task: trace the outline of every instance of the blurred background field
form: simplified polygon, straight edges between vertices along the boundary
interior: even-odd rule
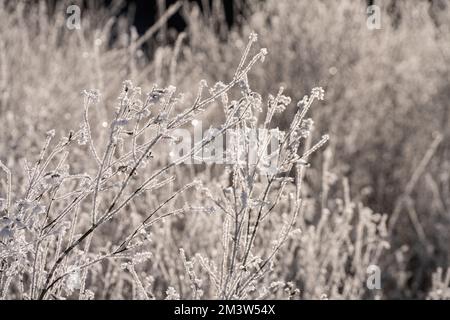
[[[317,0],[236,0],[224,6],[222,1],[175,2],[153,1],[154,12],[133,11],[133,4],[116,1],[79,3],[82,9],[81,30],[66,29],[68,1],[0,1],[0,160],[12,170],[16,193],[20,193],[25,179],[23,160],[37,157],[46,132],[54,128],[59,136],[79,127],[83,113],[81,91],[96,87],[102,94],[102,99],[91,115],[93,136],[97,142],[107,138],[102,123],[108,119],[124,80],[130,79],[148,92],[154,84],[164,87],[172,84],[192,101],[202,78],[210,84],[231,79],[252,30],[258,34],[258,46],[267,48],[269,53],[265,63],[257,66],[248,74],[252,89],[265,95],[275,94],[282,85],[287,95],[298,101],[314,87],[321,86],[326,90],[325,100],[311,109],[315,123],[314,140],[326,132],[331,138],[326,151],[315,155],[306,174],[306,198],[311,204],[311,225],[315,225],[327,209],[331,218],[324,232],[302,239],[303,245],[290,244],[283,255],[286,260],[278,265],[276,273],[288,282],[293,280],[304,298],[319,298],[323,292],[329,297],[360,298],[374,296],[362,287],[343,295],[333,293],[333,284],[355,278],[351,268],[335,269],[329,258],[354,251],[352,244],[335,245],[333,236],[341,224],[353,228],[355,221],[333,221],[340,209],[338,200],[350,196],[356,211],[371,210],[388,216],[387,240],[390,245],[376,261],[382,271],[382,291],[375,295],[382,298],[414,298],[441,297],[439,278],[443,278],[450,261],[450,4],[446,1],[373,1],[381,10],[381,30],[371,30],[366,27],[368,2],[356,0],[327,1]],[[164,243],[154,245],[159,261],[151,269],[162,288],[180,272],[165,267],[177,252],[181,244],[189,243],[188,253],[211,251],[215,247],[200,225],[220,239],[219,219],[194,216],[168,222],[155,232]],[[213,170],[181,167],[178,184],[197,176],[213,180],[219,178]],[[205,114],[204,122],[213,126],[224,118],[221,107]],[[295,111],[293,107],[275,120],[281,129],[285,128]],[[157,28],[135,27],[135,13],[139,18],[136,25],[142,24],[146,13]],[[369,253],[371,244],[368,231],[363,242]],[[84,172],[83,163],[75,163],[73,171]],[[436,273],[441,268],[444,274]]]

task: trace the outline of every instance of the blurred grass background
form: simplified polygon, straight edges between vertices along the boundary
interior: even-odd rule
[[[0,7],[0,159],[14,171],[17,184],[25,178],[21,164],[24,158],[38,152],[43,134],[53,127],[61,134],[80,123],[82,111],[81,90],[95,87],[103,93],[101,103],[92,115],[94,122],[102,123],[113,106],[124,79],[130,79],[144,88],[151,88],[154,83],[164,86],[170,84],[194,95],[197,83],[204,78],[210,83],[231,78],[251,30],[258,33],[261,46],[269,49],[269,60],[252,71],[250,81],[257,92],[275,93],[281,84],[295,100],[300,100],[312,87],[323,86],[326,91],[326,102],[312,109],[317,135],[327,132],[332,136],[329,148],[333,155],[329,171],[338,178],[349,178],[352,198],[380,213],[398,214],[390,238],[391,248],[382,258],[384,293],[389,298],[418,298],[425,296],[431,284],[431,274],[439,267],[448,267],[450,235],[450,125],[450,9],[447,1],[374,1],[381,9],[381,30],[369,30],[366,26],[366,1],[278,0],[234,2],[234,15],[231,21],[220,1],[204,1],[201,6],[193,2],[183,2],[174,12],[183,22],[183,30],[178,30],[178,22],[162,19],[162,25],[140,46],[136,46],[143,32],[133,26],[133,9],[122,15],[124,5],[112,0],[107,6],[100,4],[82,6],[81,30],[70,31],[65,26],[67,1],[48,6],[45,1],[2,1]],[[309,170],[307,178],[309,195],[320,200],[322,191],[321,168],[319,164]],[[224,115],[216,112],[207,115],[207,120],[212,124]],[[100,125],[93,129],[96,139],[101,139],[106,133]],[[432,156],[426,166],[419,165],[431,146]],[[341,188],[330,189],[330,196],[342,197]],[[439,135],[443,140],[437,147],[431,144]],[[280,117],[278,123],[282,129],[287,119]],[[154,13],[157,19],[169,5]],[[321,164],[323,156],[318,154],[314,161]],[[154,0],[155,7],[162,6],[163,2]]]

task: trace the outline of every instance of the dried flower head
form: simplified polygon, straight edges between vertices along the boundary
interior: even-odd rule
[[[89,90],[85,90],[84,89],[83,94],[87,100],[91,103],[95,104],[98,103],[101,97],[100,91],[96,89],[91,89]]]
[[[312,89],[311,96],[314,97],[319,100],[324,100],[324,91],[322,87],[316,87]]]

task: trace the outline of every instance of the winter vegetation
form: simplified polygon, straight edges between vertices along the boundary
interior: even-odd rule
[[[56,3],[0,0],[0,299],[394,299],[405,298],[450,299],[449,245],[450,241],[450,14],[445,1],[380,1],[381,29],[368,29],[366,1],[281,0],[246,1],[231,27],[226,24],[221,1],[205,1],[202,6],[180,1],[162,11],[157,22],[143,35],[138,34],[129,18],[117,15],[121,3],[114,0],[110,6],[81,7],[80,29],[68,28],[67,2]],[[188,28],[179,34],[166,26],[174,13],[182,14]]]

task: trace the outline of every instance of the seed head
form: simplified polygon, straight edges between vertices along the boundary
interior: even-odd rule
[[[316,87],[312,89],[312,91],[311,95],[319,100],[324,100],[324,91],[322,87]]]

